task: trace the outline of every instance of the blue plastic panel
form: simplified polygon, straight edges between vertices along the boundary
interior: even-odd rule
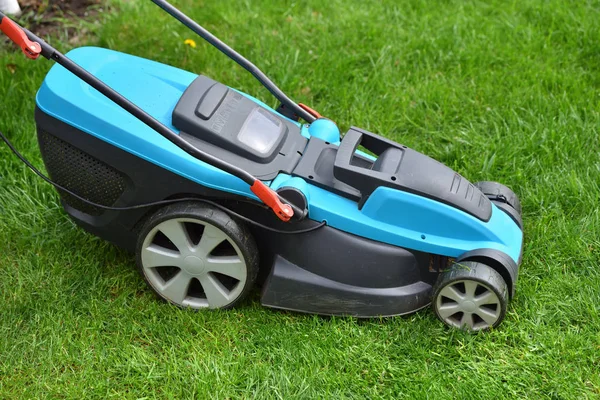
[[[387,188],[379,188],[369,198],[362,210],[358,210],[357,203],[307,183],[301,179],[282,174],[272,183],[272,187],[293,186],[302,191],[309,201],[310,218],[326,222],[332,227],[374,240],[421,251],[456,257],[471,249],[488,248],[503,251],[517,261],[521,247],[522,233],[509,217],[494,206],[491,221],[485,223],[458,210],[435,201]],[[55,64],[48,74],[37,95],[37,105],[45,113],[128,152],[207,187],[255,198],[246,184],[239,179],[192,157],[60,66]],[[198,75],[159,63],[105,49],[88,47],[74,50],[67,54],[70,58],[177,133],[176,128],[171,125],[171,116],[178,99]],[[339,130],[331,123],[323,121],[310,126],[302,126],[302,134],[309,138],[311,134],[334,143],[339,143]],[[248,95],[243,94],[264,107],[269,107]]]
[[[358,209],[357,203],[302,181],[282,174],[273,181],[272,188],[292,186],[302,191],[310,199],[309,212],[312,219],[320,221],[327,221],[329,225],[341,230],[378,241],[420,251],[453,257],[457,257],[468,251],[482,248],[495,249],[508,254],[517,263],[521,249],[522,232],[509,216],[493,205],[491,220],[487,223],[445,204],[409,193],[383,187],[376,189],[366,202],[362,210]]]
[[[207,187],[256,198],[247,185],[239,179],[192,157],[62,67],[57,64],[52,67],[37,95],[37,105],[45,113],[128,152]],[[175,132],[180,133],[172,124],[172,111],[185,90],[198,75],[141,58],[101,48],[85,47],[68,52],[67,56]],[[245,95],[265,107],[264,103]]]

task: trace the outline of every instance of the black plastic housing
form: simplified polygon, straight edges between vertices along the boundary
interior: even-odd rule
[[[412,193],[435,200],[459,209],[486,222],[491,218],[491,202],[480,190],[460,175],[445,165],[423,154],[369,132],[353,127],[345,135],[339,147],[315,138],[311,138],[302,158],[292,174],[357,202],[360,209],[372,193],[379,187],[387,187]],[[355,153],[360,144],[379,157],[374,161]]]
[[[238,167],[263,180],[273,179],[280,172],[290,173],[300,160],[302,152],[306,146],[307,139],[301,135],[299,127],[288,120],[271,112],[234,90],[205,76],[199,75],[185,91],[173,111],[173,125],[181,131],[180,136],[193,145]],[[247,123],[256,112],[269,124],[277,125],[280,130],[277,137],[267,151],[260,152],[240,140],[240,135]]]
[[[474,185],[447,166],[421,153],[382,137],[353,126],[346,134],[340,145],[334,164],[334,176],[339,180],[357,189],[361,192],[360,206],[364,204],[372,192],[380,186],[388,187],[413,193],[453,206],[484,221],[488,221],[491,217],[491,204],[487,197],[477,189]],[[379,156],[370,169],[354,163],[355,153],[359,145]]]

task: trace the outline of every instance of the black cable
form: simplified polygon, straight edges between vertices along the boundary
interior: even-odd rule
[[[252,220],[220,204],[209,200],[198,198],[183,198],[164,200],[131,206],[119,207],[108,206],[96,203],[81,196],[62,186],[43,174],[16,149],[5,135],[0,130],[0,137],[7,145],[12,152],[32,171],[46,182],[52,185],[57,189],[78,199],[94,207],[110,211],[124,211],[147,208],[163,205],[189,201],[200,202],[206,203],[218,208],[232,216],[236,217],[246,222],[256,226],[276,233],[285,234],[300,234],[314,231],[326,225],[325,221],[315,226],[301,230],[287,231],[273,228]]]

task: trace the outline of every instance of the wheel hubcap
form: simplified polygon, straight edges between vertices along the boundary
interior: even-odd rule
[[[436,301],[436,310],[439,316],[449,325],[470,330],[479,330],[488,328],[494,325],[500,317],[501,313],[501,301],[494,291],[484,284],[480,282],[471,280],[459,280],[451,283],[442,288],[439,292]]]
[[[187,256],[183,261],[182,266],[185,271],[191,276],[202,275],[205,271],[205,264],[204,260],[195,256]]]
[[[179,305],[197,308],[222,308],[234,302],[242,292],[247,280],[247,270],[242,252],[232,239],[224,232],[215,226],[203,221],[189,218],[180,218],[164,221],[153,228],[145,238],[141,254],[143,271],[152,287],[166,299]]]

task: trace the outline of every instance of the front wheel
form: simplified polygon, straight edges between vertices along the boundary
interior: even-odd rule
[[[499,273],[487,265],[471,261],[465,261],[453,265],[451,269],[440,274],[433,290],[432,305],[437,316],[442,322],[451,327],[473,331],[484,330],[498,326],[505,317],[508,299],[508,291],[506,283]]]

